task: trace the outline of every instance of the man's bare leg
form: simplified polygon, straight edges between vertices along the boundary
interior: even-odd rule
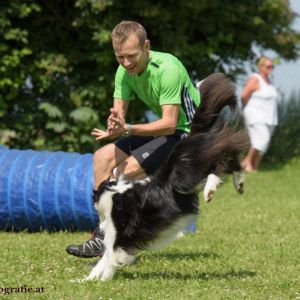
[[[132,156],[130,156],[124,161],[120,164],[114,169],[113,175],[117,178],[123,175],[127,178],[132,179],[143,179],[147,177],[147,175],[144,170],[140,165],[138,161]]]
[[[128,158],[128,155],[113,144],[109,144],[105,146],[96,151],[93,158],[94,164],[94,190],[97,190],[98,186],[105,180],[111,176],[112,171],[115,167],[119,165]]]

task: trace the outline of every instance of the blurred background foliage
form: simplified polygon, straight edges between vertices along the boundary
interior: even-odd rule
[[[272,49],[282,58],[291,59],[296,57],[299,50],[300,35],[290,27],[295,17],[289,7],[287,0],[246,0],[242,1],[220,0],[191,0],[187,1],[167,0],[131,0],[130,4],[122,0],[26,0],[1,0],[0,7],[0,141],[11,148],[28,149],[38,149],[91,152],[99,146],[90,135],[92,127],[105,128],[109,109],[112,103],[113,81],[117,65],[111,45],[110,32],[117,23],[124,19],[137,20],[145,26],[152,44],[152,49],[172,53],[181,59],[194,79],[200,79],[215,71],[223,71],[234,78],[243,71],[243,61],[256,59],[253,46],[263,49]],[[131,104],[128,122],[145,122],[144,112],[145,108],[141,102],[136,101]]]

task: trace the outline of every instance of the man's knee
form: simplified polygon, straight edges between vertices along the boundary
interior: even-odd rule
[[[132,156],[130,156],[130,157],[120,164],[113,170],[113,175],[116,177],[120,177],[118,176],[124,175],[129,178],[135,178],[139,176],[145,172],[143,168],[142,168],[137,160]]]
[[[102,147],[95,152],[93,157],[94,163],[103,163],[107,162],[108,163],[112,161],[114,159],[115,155],[115,145],[113,144],[109,144]]]

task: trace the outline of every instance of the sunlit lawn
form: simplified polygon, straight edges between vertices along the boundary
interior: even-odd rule
[[[198,219],[196,234],[189,234],[159,252],[146,252],[139,255],[137,264],[122,268],[111,282],[90,282],[82,284],[74,284],[69,280],[82,278],[88,274],[95,259],[79,259],[66,254],[65,247],[70,243],[80,243],[89,237],[89,233],[70,233],[66,232],[52,233],[10,233],[0,232],[0,299],[156,299],[300,299],[300,160],[295,160],[277,169],[265,169],[258,173],[247,175],[246,190],[244,195],[240,196],[233,189],[230,178],[218,191],[213,202],[206,205],[201,198],[202,211]],[[4,288],[21,288],[39,288],[36,293],[16,292],[4,296]]]

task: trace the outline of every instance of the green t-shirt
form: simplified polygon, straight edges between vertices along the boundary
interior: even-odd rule
[[[180,104],[179,116],[176,128],[190,133],[190,124],[196,109],[200,104],[200,96],[198,91],[192,82],[183,64],[173,55],[166,53],[150,51],[150,58],[147,66],[143,73],[136,75],[129,75],[123,66],[119,65],[115,78],[115,84],[114,97],[122,100],[129,101],[137,98],[141,100],[154,112],[160,117],[162,116],[162,110],[161,106],[165,104]]]

